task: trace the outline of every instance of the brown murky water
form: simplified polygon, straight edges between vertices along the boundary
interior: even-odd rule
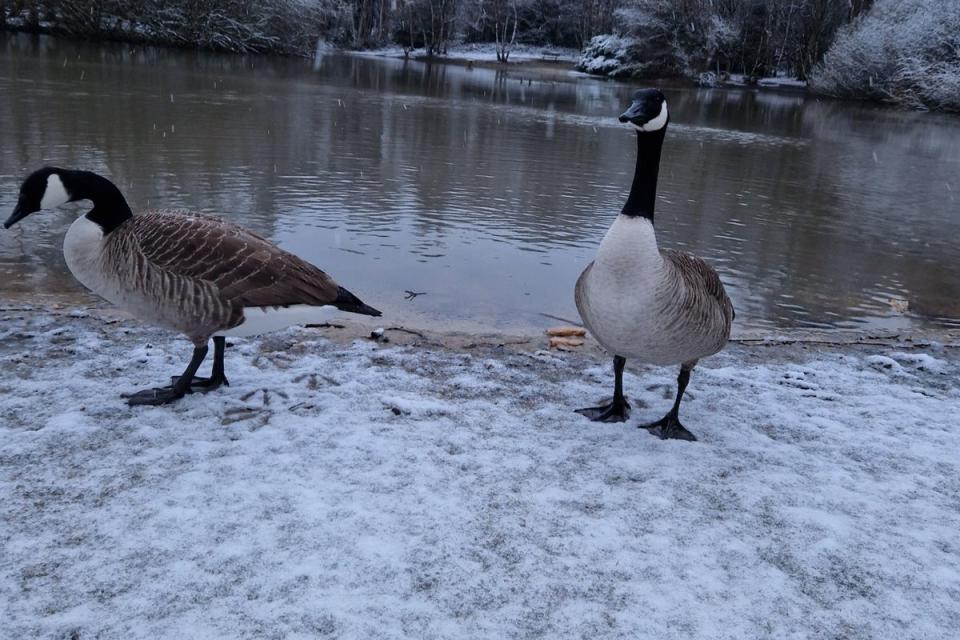
[[[44,164],[87,168],[108,175],[123,189],[134,209],[158,205],[217,212],[252,228],[328,270],[335,278],[398,321],[522,330],[553,323],[540,314],[576,318],[572,285],[624,200],[633,174],[634,134],[615,120],[632,87],[565,73],[542,75],[334,54],[313,61],[191,53],[124,45],[99,46],[60,40],[0,34],[0,218],[12,211],[21,178]],[[662,246],[690,249],[715,264],[736,304],[740,329],[960,327],[960,119],[771,93],[668,89],[672,120],[662,162],[657,226]],[[9,301],[39,299],[88,303],[94,299],[68,274],[59,249],[65,229],[81,209],[76,207],[35,215],[11,231],[0,232],[0,296]],[[405,290],[427,293],[405,301]]]

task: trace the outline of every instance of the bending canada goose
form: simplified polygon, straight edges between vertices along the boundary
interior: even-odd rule
[[[720,351],[728,341],[734,310],[717,274],[705,261],[685,253],[658,249],[653,223],[659,162],[669,116],[666,100],[660,90],[648,89],[635,92],[631,106],[618,118],[624,123],[631,122],[637,129],[638,153],[634,179],[627,202],[601,242],[596,258],[579,277],[575,289],[576,305],[587,328],[606,350],[614,355],[615,389],[610,405],[577,410],[592,420],[610,422],[627,420],[630,406],[622,392],[622,372],[627,357],[662,365],[681,364],[677,394],[673,407],[663,419],[644,427],[662,438],[697,439],[679,423],[679,408],[691,371],[699,359]]]
[[[15,210],[3,226],[8,228],[37,210],[53,208],[70,201],[91,200],[94,207],[71,225],[64,240],[64,255],[71,273],[87,288],[145,321],[183,333],[194,343],[193,357],[185,370],[170,386],[138,392],[127,397],[129,405],[155,405],[169,403],[195,390],[207,391],[229,383],[224,374],[225,336],[249,336],[319,319],[329,307],[378,317],[380,313],[337,284],[325,272],[235,224],[185,211],[150,211],[134,216],[117,186],[95,173],[46,167],[33,173],[23,182]],[[194,377],[208,350],[209,338],[214,337],[215,357],[210,378]]]

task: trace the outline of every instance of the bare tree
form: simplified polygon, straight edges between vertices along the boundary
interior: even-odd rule
[[[429,36],[427,46],[428,55],[439,53],[446,54],[449,41],[455,29],[456,9],[456,0],[428,0],[430,11],[430,27],[428,32]]]
[[[625,4],[616,0],[583,0],[579,2],[568,0],[564,5],[564,10],[575,22],[577,46],[582,49],[590,39],[596,35],[612,32],[614,23],[614,12]]]
[[[492,31],[494,40],[497,60],[502,63],[508,62],[511,51],[516,42],[519,22],[518,0],[478,0],[479,12],[474,28],[480,32]]]
[[[357,48],[380,45],[384,43],[388,32],[392,14],[396,12],[397,1],[393,0],[388,5],[388,0],[348,0],[346,12],[350,14],[350,46]]]
[[[414,48],[416,43],[422,43],[429,57],[438,54],[446,54],[449,41],[455,32],[458,5],[456,0],[407,0],[406,6],[407,14],[401,22],[402,28],[397,34],[398,38],[406,49],[406,38],[410,39],[410,48]]]
[[[512,49],[516,42],[519,19],[517,4],[517,0],[496,0],[497,10],[494,16],[494,23],[496,54],[498,62],[507,63]]]

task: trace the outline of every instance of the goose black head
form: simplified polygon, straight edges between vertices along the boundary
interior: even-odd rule
[[[639,131],[648,132],[658,131],[664,129],[669,121],[669,117],[666,99],[658,89],[641,89],[634,93],[630,107],[623,113],[619,117],[620,122],[625,123],[629,122],[636,126]]]
[[[64,178],[68,171],[52,167],[45,167],[31,174],[23,183],[21,187],[17,204],[13,212],[3,225],[7,229],[29,215],[43,209],[55,208],[74,199],[64,182]]]

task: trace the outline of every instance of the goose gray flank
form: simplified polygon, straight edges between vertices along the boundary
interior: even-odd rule
[[[119,189],[107,179],[92,172],[46,167],[31,174],[22,184],[15,209],[4,225],[6,229],[38,210],[54,208],[71,201],[89,200],[94,207],[71,224],[64,240],[64,256],[71,273],[88,289],[146,322],[182,333],[195,345],[189,366],[167,386],[148,389],[126,396],[130,405],[157,405],[172,402],[193,391],[209,391],[229,384],[224,373],[225,337],[255,335],[299,324],[322,322],[335,310],[374,316],[382,314],[333,281],[324,271],[250,231],[221,219],[180,210],[153,210],[134,215]],[[209,378],[196,377],[197,370],[207,355],[209,339],[214,338],[214,364]]]
[[[699,359],[715,354],[726,346],[735,312],[718,275],[704,260],[686,253],[658,248],[654,227],[654,209],[661,152],[670,117],[666,98],[658,89],[646,89],[635,92],[631,105],[619,118],[620,122],[632,124],[636,131],[638,146],[635,174],[628,200],[601,242],[596,258],[584,269],[575,286],[576,305],[587,329],[613,357],[615,381],[613,398],[609,404],[577,410],[593,421],[616,422],[629,418],[630,406],[622,388],[623,369],[628,358],[659,365],[680,365],[677,392],[673,406],[663,419],[642,427],[661,438],[697,440],[679,421],[679,408],[692,371]]]

